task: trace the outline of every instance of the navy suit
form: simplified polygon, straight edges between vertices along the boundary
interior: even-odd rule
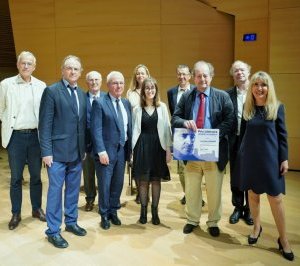
[[[131,112],[131,107],[129,101],[125,99],[121,99],[128,116],[127,133],[127,141],[123,147],[120,143],[120,138],[121,134],[119,122],[111,99],[108,93],[101,98],[93,102],[91,117],[91,133],[93,145],[93,151],[96,157],[95,161],[96,171],[98,182],[98,190],[99,212],[102,217],[109,218],[110,214],[115,214],[120,207],[120,197],[123,186],[125,165],[125,160],[129,161],[131,154],[132,123]],[[98,153],[106,151],[109,158],[109,165],[104,165],[100,163]]]
[[[72,97],[62,80],[45,89],[41,100],[39,122],[39,134],[42,157],[53,156],[53,163],[51,167],[47,167],[49,182],[47,201],[46,216],[48,229],[45,233],[49,236],[53,236],[59,234],[62,221],[62,189],[65,182],[64,208],[65,220],[65,225],[73,225],[77,223],[78,211],[78,201],[82,166],[81,162],[85,154],[86,111],[86,97],[83,91],[79,88],[76,89],[79,106],[79,115],[72,102]]]
[[[86,140],[86,157],[84,161],[83,162],[83,170],[84,184],[84,188],[86,196],[86,202],[94,202],[96,195],[95,174],[95,170],[94,157],[92,153],[92,140],[90,130],[90,119],[92,107],[89,91],[86,94],[87,105],[86,103],[87,109],[87,119]],[[106,94],[104,92],[100,92],[100,96],[98,97],[102,97]]]

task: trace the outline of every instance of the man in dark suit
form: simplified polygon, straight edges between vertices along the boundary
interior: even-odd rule
[[[229,135],[230,167],[231,185],[232,197],[232,203],[235,208],[229,219],[230,224],[234,224],[238,222],[240,218],[243,218],[248,225],[253,225],[253,220],[250,212],[248,198],[248,191],[240,191],[236,186],[235,188],[232,184],[237,183],[233,181],[240,178],[234,170],[236,163],[237,155],[240,145],[240,131],[243,109],[243,104],[244,104],[249,83],[249,78],[251,66],[244,62],[238,60],[233,63],[231,67],[230,72],[233,78],[235,86],[227,91],[232,101],[234,109],[235,118]]]
[[[81,61],[78,57],[70,55],[63,60],[62,67],[62,80],[46,88],[43,94],[40,107],[39,128],[39,133],[42,158],[47,167],[49,183],[46,212],[46,216],[48,228],[46,234],[50,243],[59,248],[66,248],[69,244],[60,234],[60,228],[62,221],[62,189],[65,184],[64,204],[65,230],[79,236],[86,236],[86,230],[77,225],[78,213],[78,202],[82,168],[82,161],[85,155],[86,107],[86,94],[78,87],[77,83],[82,71]]]
[[[117,215],[117,211],[120,207],[120,197],[123,186],[124,179],[125,161],[130,161],[131,151],[131,138],[132,132],[131,123],[131,107],[128,100],[121,98],[124,88],[124,78],[121,72],[113,71],[107,75],[107,84],[109,92],[100,99],[93,102],[91,117],[91,131],[93,146],[93,151],[96,157],[95,164],[98,183],[98,191],[99,213],[101,216],[101,227],[105,230],[110,229],[110,221],[115,225],[121,225],[121,222]]]
[[[83,162],[83,166],[84,188],[86,196],[86,200],[85,211],[93,211],[94,203],[96,195],[95,170],[94,157],[92,153],[92,141],[90,131],[90,118],[92,106],[93,101],[105,95],[105,93],[100,91],[101,86],[102,82],[102,77],[100,73],[96,71],[91,71],[86,74],[86,83],[88,87],[89,91],[87,93],[87,120],[86,143],[86,156]]]
[[[184,92],[185,92],[196,87],[190,84],[191,74],[190,68],[186,65],[178,65],[177,68],[177,73],[178,85],[169,89],[167,92],[168,102],[170,113],[172,117],[173,114],[176,106]],[[185,180],[184,171],[184,162],[180,160],[179,159],[177,166],[177,171],[179,175],[179,179],[183,189],[183,193],[185,190],[185,183],[184,178]],[[186,201],[185,196],[182,196],[184,197],[180,200],[183,205],[187,202]]]
[[[220,129],[219,156],[219,162],[214,162],[188,161],[185,168],[185,177],[186,184],[185,188],[186,198],[186,207],[187,223],[182,231],[186,234],[191,233],[199,224],[202,207],[201,205],[202,197],[201,185],[203,176],[205,175],[207,195],[208,213],[208,219],[207,224],[210,235],[216,238],[220,233],[218,223],[221,218],[221,195],[224,170],[228,161],[228,148],[227,135],[230,131],[233,119],[233,106],[228,94],[225,92],[217,89],[210,86],[214,73],[214,69],[212,65],[204,61],[199,61],[194,66],[193,74],[196,88],[184,94],[177,105],[172,118],[172,126],[175,128],[187,128],[195,131],[199,128]]]

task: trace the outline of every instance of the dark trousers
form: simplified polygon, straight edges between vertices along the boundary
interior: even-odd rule
[[[231,184],[236,183],[238,182],[233,182],[234,178],[240,178],[235,171],[236,164],[237,160],[237,156],[240,146],[240,141],[239,136],[236,136],[230,140],[230,168]],[[248,192],[246,191],[240,191],[239,188],[235,187],[231,185],[232,199],[232,205],[237,209],[242,211],[244,208],[249,209],[248,196]],[[245,203],[245,208],[244,206]]]
[[[123,186],[124,181],[125,163],[124,151],[124,147],[120,146],[113,152],[109,153],[109,165],[102,165],[97,156],[95,164],[98,183],[98,194],[99,214],[103,217],[109,217],[110,214],[115,214],[120,207],[120,198]]]
[[[86,202],[94,202],[96,195],[96,186],[95,181],[96,183],[95,176],[95,164],[94,159],[91,153],[86,153],[86,157],[84,161],[83,162],[83,170],[84,184],[84,188],[86,196]]]
[[[32,208],[34,211],[41,208],[42,200],[41,166],[41,156],[39,143],[38,139],[38,135],[37,131],[31,132],[13,131],[8,147],[7,146],[9,164],[11,172],[10,193],[10,197],[12,206],[12,210],[11,210],[13,214],[21,214],[22,196],[22,179],[24,168],[27,161],[30,178],[30,196]]]

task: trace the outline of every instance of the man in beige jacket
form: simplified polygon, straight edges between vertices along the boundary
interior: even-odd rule
[[[12,208],[12,217],[8,225],[9,229],[12,230],[16,228],[21,220],[22,190],[22,178],[25,165],[27,162],[30,175],[30,196],[32,208],[32,217],[37,218],[42,221],[46,221],[44,212],[41,207],[42,203],[41,163],[40,149],[37,130],[39,115],[39,109],[41,97],[46,84],[32,76],[34,70],[36,65],[36,58],[31,52],[23,51],[18,57],[17,61],[18,75],[3,80],[0,84],[0,119],[2,122],[2,146],[7,149],[9,164],[11,172],[10,193]]]

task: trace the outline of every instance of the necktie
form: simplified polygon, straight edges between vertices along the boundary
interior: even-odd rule
[[[200,93],[199,95],[200,99],[200,103],[197,116],[196,122],[197,128],[204,128],[205,114],[205,97],[204,93]]]
[[[78,116],[79,111],[78,108],[77,99],[75,93],[76,87],[72,87],[69,85],[67,86],[70,88],[71,92],[72,104],[73,108],[75,111]]]
[[[116,106],[118,118],[118,120],[121,132],[120,130],[120,145],[123,146],[125,145],[125,137],[124,122],[123,117],[120,106],[119,101],[121,100],[117,99],[116,100]]]

